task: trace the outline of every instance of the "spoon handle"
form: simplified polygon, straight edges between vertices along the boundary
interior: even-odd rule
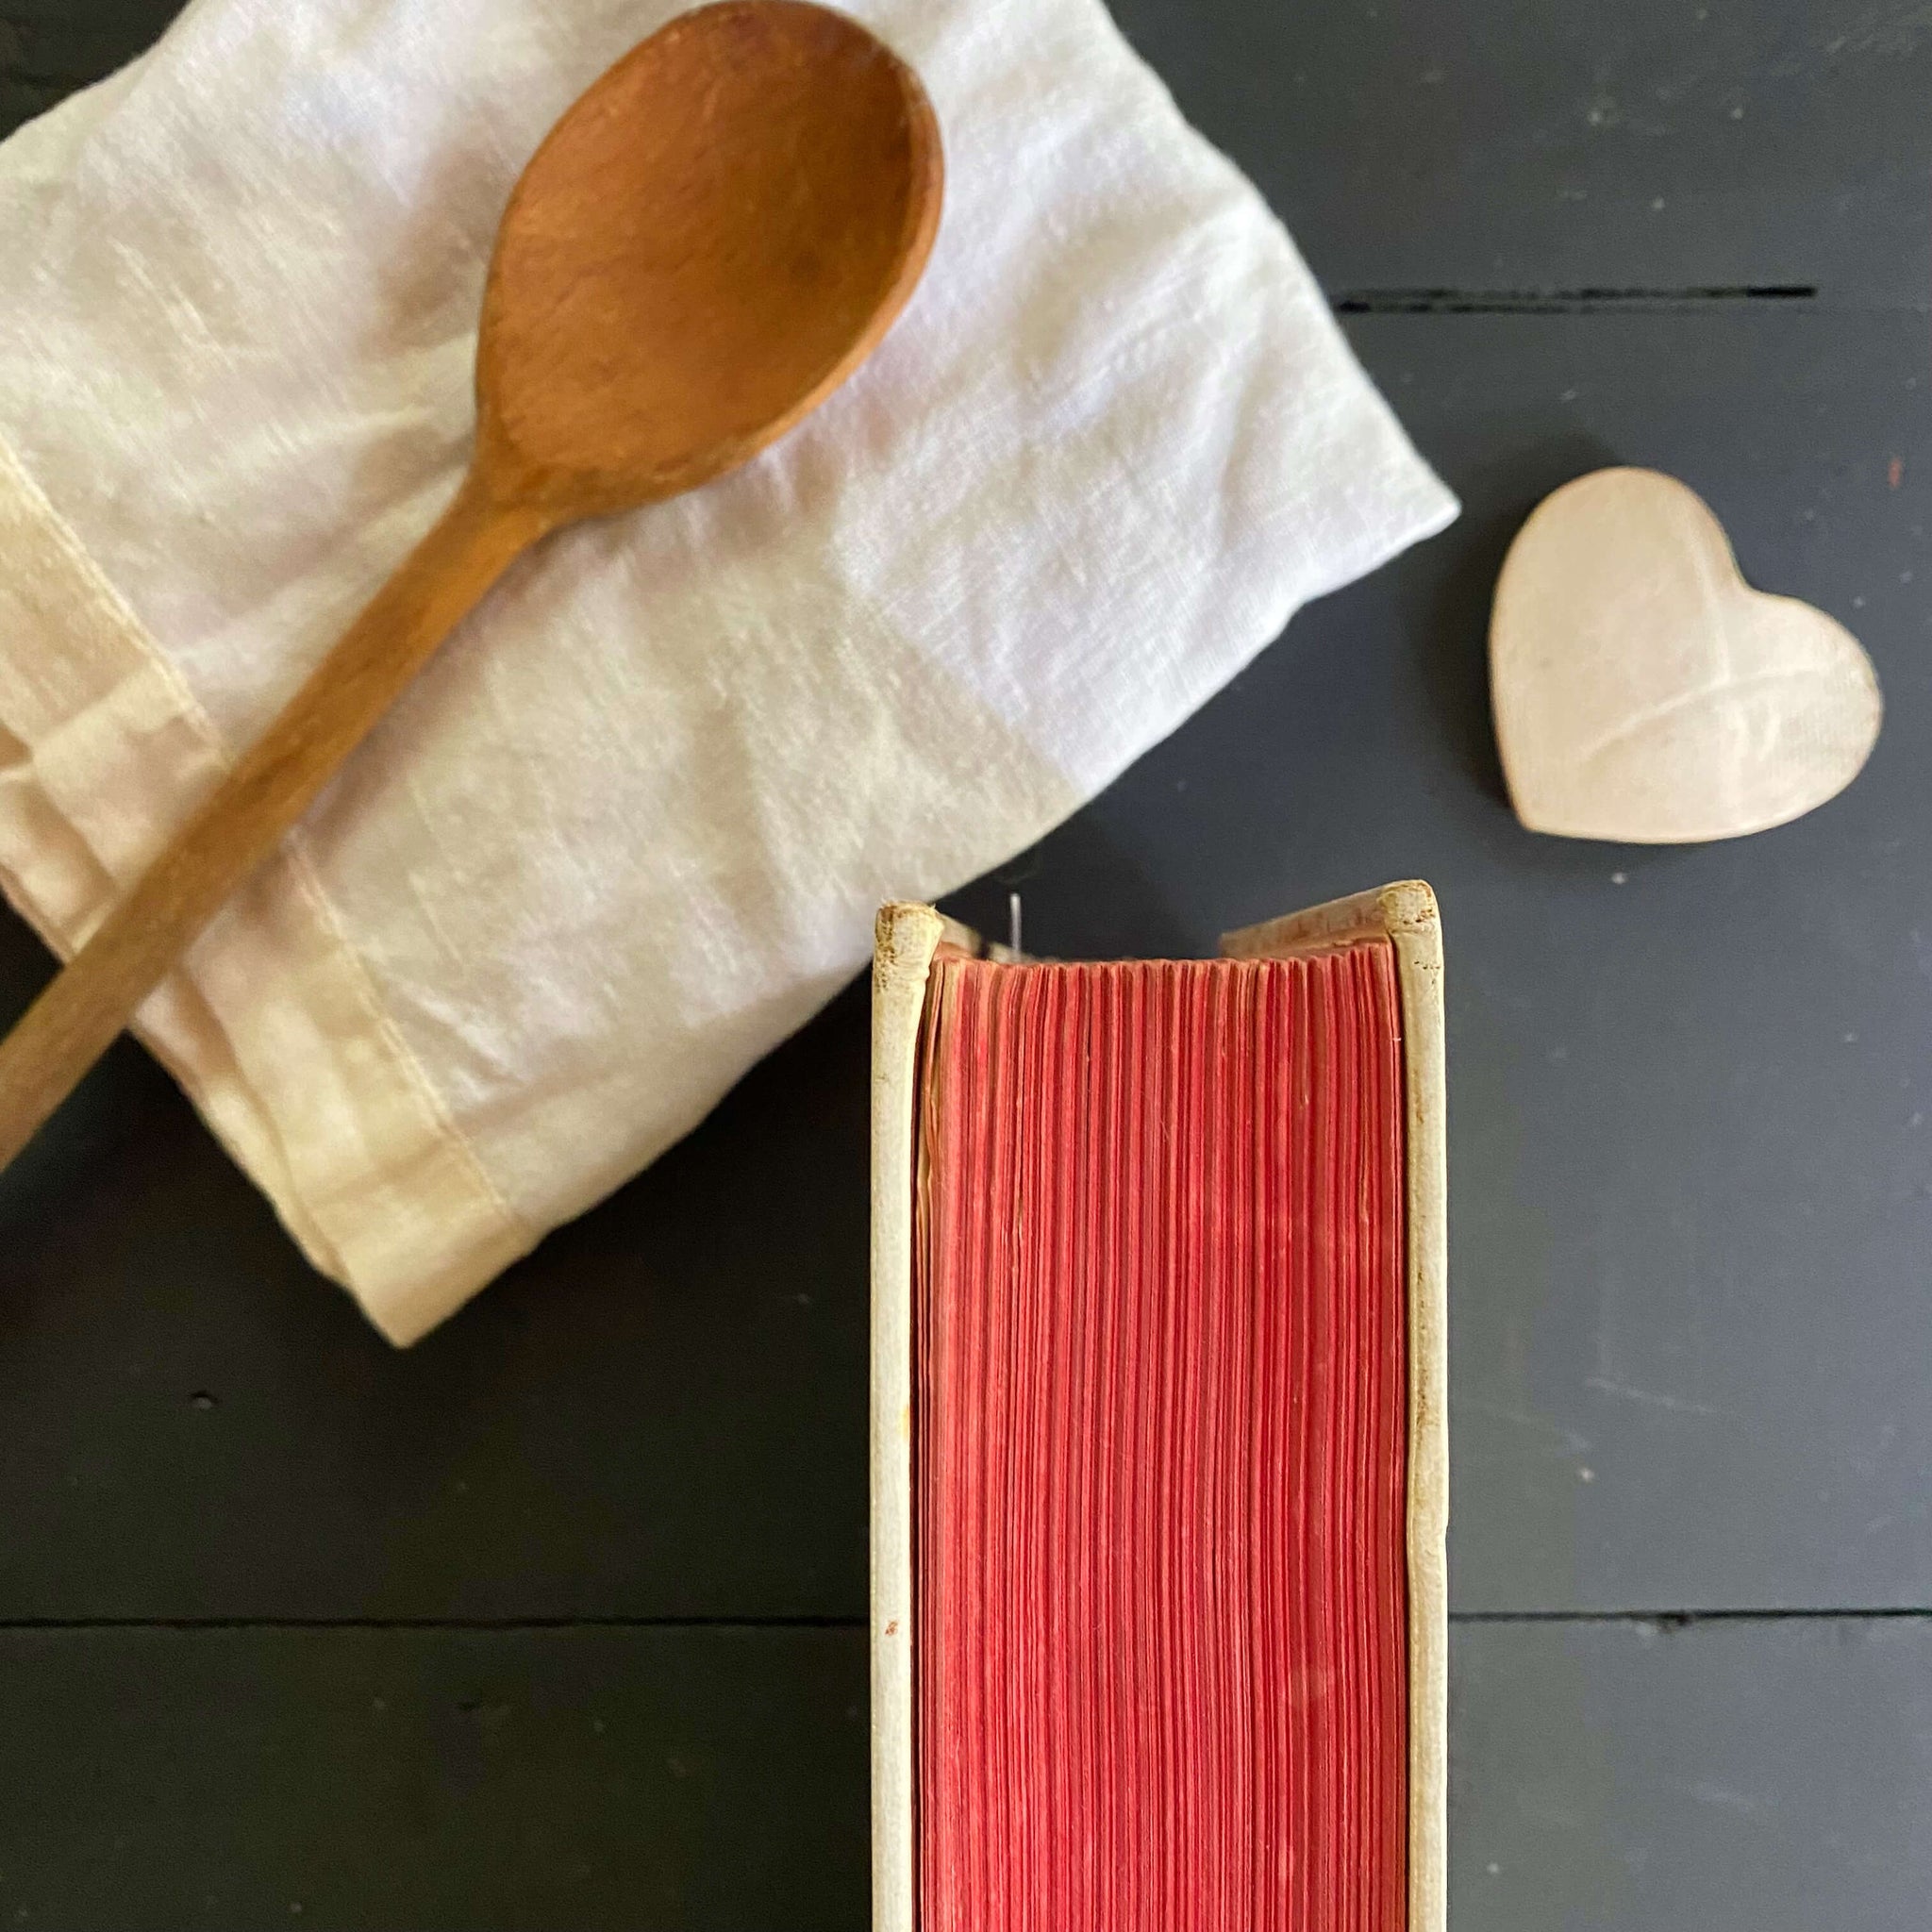
[[[132,1018],[137,1008],[232,893],[268,856],[449,632],[516,557],[558,520],[541,508],[494,501],[473,470],[442,516],[375,596],[257,743],[216,788],[0,1044],[0,1167],[10,1161]]]

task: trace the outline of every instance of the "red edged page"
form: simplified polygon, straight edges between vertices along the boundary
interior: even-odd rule
[[[920,1932],[1398,1932],[1407,1921],[1406,1399],[1402,1058],[1393,954],[1379,940],[1307,959],[1008,966],[942,955],[935,964],[924,1026],[915,1256],[915,1461]]]

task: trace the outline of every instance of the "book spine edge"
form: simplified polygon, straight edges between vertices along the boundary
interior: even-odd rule
[[[914,1932],[916,1848],[913,1662],[915,1655],[912,1540],[911,1327],[918,1043],[931,962],[950,925],[932,908],[889,905],[878,914],[873,977],[870,1389],[869,1454],[870,1518],[869,1553],[873,1908],[874,1932]]]
[[[1408,1252],[1409,1405],[1407,1543],[1409,1595],[1409,1932],[1447,1932],[1448,1655],[1446,1535],[1448,1512],[1447,1400],[1446,1082],[1441,930],[1432,893],[1421,907],[1407,887],[1399,920],[1390,923],[1403,1010],[1407,1103],[1406,1165]]]

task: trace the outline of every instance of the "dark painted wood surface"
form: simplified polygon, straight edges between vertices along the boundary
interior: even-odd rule
[[[34,1756],[0,1780],[0,1924],[106,1932],[195,1928],[462,1928],[462,1932],[628,1932],[640,1926],[843,1932],[865,1922],[868,1873],[864,1633],[851,1630],[566,1628],[546,1631],[206,1628],[16,1630],[0,1635],[0,1734]]]
[[[1815,1932],[1831,1925],[1867,1932],[1920,1932],[1932,1890],[1932,1634],[1924,1619],[1487,1624],[1458,1627],[1452,1645],[1452,1925],[1485,1932],[1583,1932],[1583,1928],[1690,1928],[1700,1932]]]
[[[1200,125],[1260,182],[1348,316],[1358,351],[1468,507],[1461,525],[1386,573],[1306,612],[1242,680],[1058,834],[958,900],[995,925],[1018,885],[1033,945],[1074,953],[1204,951],[1221,928],[1412,871],[1443,892],[1452,968],[1454,1905],[1460,1925],[1916,1926],[1932,1873],[1932,1417],[1926,1261],[1932,1217],[1932,864],[1926,841],[1932,234],[1931,28],[1915,4],[1424,8],[1418,0],[1122,0],[1121,19]],[[855,1924],[861,1922],[865,1013],[857,991],[753,1075],[693,1138],[409,1355],[391,1354],[301,1260],[161,1074],[124,1044],[0,1186],[0,1728],[31,1775],[0,1782],[0,1924],[412,1926]],[[1755,582],[1813,599],[1863,637],[1886,682],[1887,733],[1853,791],[1800,824],[1737,844],[1663,853],[1532,839],[1501,800],[1481,679],[1486,602],[1507,536],[1548,488],[1612,459],[1671,468],[1714,503]],[[0,127],[109,69],[165,23],[168,0],[0,0]],[[24,928],[0,919],[0,1019],[24,1007],[48,964]]]
[[[1310,6],[1274,0],[1120,0],[1116,14],[1193,120],[1232,154],[1270,197],[1332,293],[1574,296],[1590,291],[1677,297],[1685,291],[1816,288],[1825,301],[1926,307],[1932,300],[1932,240],[1924,215],[1932,189],[1932,19],[1912,0],[1610,0],[1599,6],[1554,6],[1547,0],[1324,0]]]
[[[8,1923],[85,1932],[433,1926],[489,1932],[705,1927],[853,1928],[865,1921],[864,1635],[858,1630],[199,1628],[14,1630],[0,1636],[0,1730],[34,1750],[33,1773],[0,1781],[0,1887]],[[1922,1619],[1465,1624],[1453,1643],[1452,1924],[1501,1932],[1696,1926],[1699,1932],[1918,1932],[1932,1886],[1932,1635]]]
[[[181,8],[178,0],[7,0],[0,7],[0,131],[6,131],[49,108],[69,93],[102,77],[143,51]]]

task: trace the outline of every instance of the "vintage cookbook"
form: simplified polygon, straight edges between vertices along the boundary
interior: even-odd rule
[[[1446,1359],[1441,947],[1433,893],[1408,881],[1227,935],[1217,961],[1046,962],[988,945],[924,906],[881,912],[874,966],[871,1462],[873,1849],[874,1932],[1444,1932],[1446,1772]]]

